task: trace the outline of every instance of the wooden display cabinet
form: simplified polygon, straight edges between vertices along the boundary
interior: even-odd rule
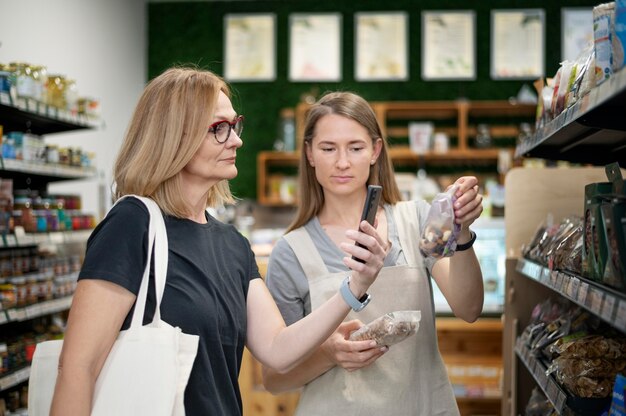
[[[493,143],[497,143],[505,139],[511,140],[519,135],[519,121],[533,122],[537,106],[526,104],[513,104],[508,101],[459,101],[373,102],[371,104],[383,131],[390,144],[389,154],[395,166],[449,166],[466,167],[489,166],[497,173],[496,165],[502,151],[506,151],[513,155],[513,145],[484,148],[477,148],[471,143],[476,134],[476,125],[487,120]],[[293,202],[285,202],[278,196],[271,172],[282,169],[297,169],[299,161],[299,152],[274,152],[268,151],[259,153],[257,157],[257,199],[260,204],[276,206],[285,205],[293,205]],[[443,153],[428,152],[424,154],[415,154],[408,145],[409,128],[408,123],[412,121],[431,121],[435,123],[435,132],[445,132],[451,143],[448,151]],[[296,142],[299,149],[303,142],[305,116],[311,105],[301,102],[296,108]]]

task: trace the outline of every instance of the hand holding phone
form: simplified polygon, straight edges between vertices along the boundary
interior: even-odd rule
[[[359,222],[359,227],[361,222],[365,220],[373,226],[375,221],[377,210],[379,205],[382,192],[382,186],[376,185],[369,185],[367,190],[367,194],[360,221]],[[364,263],[364,261],[352,255],[352,259]],[[361,244],[357,242],[355,244],[360,247],[367,248]]]

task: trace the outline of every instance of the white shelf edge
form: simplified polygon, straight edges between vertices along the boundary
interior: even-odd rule
[[[4,170],[42,175],[53,176],[61,178],[89,178],[95,176],[97,170],[93,167],[89,168],[77,167],[58,165],[37,163],[14,159],[8,159],[4,158],[3,161]]]
[[[4,318],[0,318],[0,324],[11,322],[19,322],[67,310],[70,308],[73,296],[69,296],[40,302],[30,305],[18,308],[13,308],[0,311],[0,315],[4,315]],[[77,273],[73,273],[72,275],[77,275]]]
[[[622,332],[626,332],[626,296],[620,296],[611,291],[577,276],[557,271],[551,271],[546,267],[525,259],[518,259],[516,270],[525,276],[540,283],[587,310]]]
[[[15,386],[23,382],[27,381],[30,375],[30,366],[20,369],[6,376],[0,377],[0,392]]]
[[[25,112],[63,122],[73,123],[81,127],[92,128],[98,128],[102,121],[98,118],[94,118],[81,114],[72,114],[65,110],[61,110],[57,108],[35,100],[18,98],[16,103],[14,103],[10,95],[4,92],[0,94],[0,104],[18,109]]]
[[[528,348],[524,345],[520,338],[516,339],[515,353],[523,363],[529,372],[555,409],[558,414],[561,415],[566,411],[570,411],[566,404],[567,395],[565,393],[552,377],[547,376],[545,373],[546,369],[544,365],[533,356]]]
[[[578,119],[585,114],[598,106],[614,97],[620,91],[626,88],[626,69],[623,69],[614,74],[606,81],[590,90],[588,94],[579,99],[575,104],[569,107],[556,117],[541,128],[536,131],[532,139],[525,142],[517,146],[514,154],[516,158],[522,156],[533,149],[538,146],[558,131]]]

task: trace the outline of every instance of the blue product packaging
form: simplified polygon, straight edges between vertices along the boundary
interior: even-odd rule
[[[626,377],[620,374],[617,374],[615,382],[612,397],[612,401],[611,406],[609,412],[609,416],[626,416],[626,408],[624,400],[624,396],[626,384]]]

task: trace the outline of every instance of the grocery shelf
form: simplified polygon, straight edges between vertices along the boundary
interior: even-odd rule
[[[518,259],[516,270],[523,275],[542,284],[589,311],[614,327],[626,333],[626,295],[617,291],[580,276],[559,271],[552,271],[545,267],[526,259]]]
[[[96,176],[96,169],[48,164],[37,163],[13,159],[0,158],[0,176],[13,178],[14,182],[14,187],[37,188],[40,184],[43,188],[49,182],[90,178]]]
[[[535,357],[519,336],[516,341],[515,349],[515,353],[525,366],[539,387],[544,393],[559,415],[581,415],[600,414],[610,402],[610,397],[605,399],[601,398],[580,398],[569,395],[554,379],[551,375],[546,374],[546,365],[540,360]]]
[[[0,310],[0,324],[23,321],[64,311],[70,308],[72,300],[72,296],[67,296],[61,298],[45,301],[19,308],[13,308],[5,310]],[[77,277],[77,273],[74,273],[73,276]]]
[[[515,156],[537,157],[541,158],[599,165],[605,165],[612,162],[626,162],[626,123],[624,117],[624,109],[626,105],[626,69],[622,69],[600,85],[592,90],[572,106],[563,111],[560,115],[543,127],[537,130],[532,139],[520,144],[516,149]]]
[[[22,368],[11,373],[7,375],[0,377],[0,392],[8,389],[28,380],[30,373],[30,366]]]
[[[0,111],[2,114],[2,121],[4,132],[17,131],[23,131],[32,133],[37,135],[41,135],[83,129],[90,129],[98,127],[97,122],[82,115],[73,115],[69,112],[29,99],[13,99],[8,93],[0,93]]]

